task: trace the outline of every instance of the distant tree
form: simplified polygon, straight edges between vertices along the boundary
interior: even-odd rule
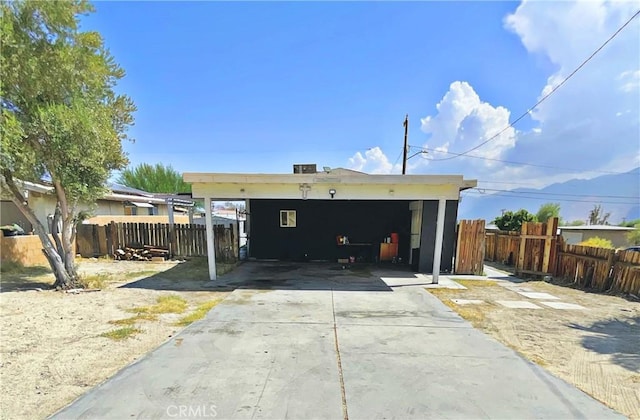
[[[74,263],[76,227],[82,218],[78,204],[94,202],[106,193],[105,183],[113,171],[126,167],[127,159],[122,149],[122,141],[127,140],[127,129],[133,122],[134,103],[127,96],[116,93],[115,85],[125,74],[105,47],[99,32],[81,31],[80,17],[93,11],[91,4],[83,0],[66,1],[1,1],[0,6],[0,43],[2,50],[0,57],[0,184],[4,192],[32,225],[42,244],[43,251],[56,278],[54,287],[65,289],[82,286]],[[25,196],[21,181],[41,182],[44,177],[52,183],[51,195],[56,202],[52,226],[62,225],[61,231],[48,232]]]
[[[632,244],[633,245],[640,245],[640,222],[632,226],[636,229],[633,231],[631,231],[626,234],[628,242]]]
[[[578,245],[585,246],[604,248],[608,248],[613,249],[614,247],[611,241],[607,239],[601,238],[596,236],[588,239],[579,243]]]
[[[581,220],[574,220],[566,224],[566,226],[581,226],[586,224],[585,221]]]
[[[542,205],[541,205],[536,215],[537,221],[542,223],[546,223],[550,218],[555,217],[560,218],[560,203],[547,203]]]
[[[524,222],[536,222],[536,216],[530,213],[526,209],[521,209],[516,212],[508,211],[504,212],[504,214],[495,218],[493,222],[500,230],[511,231],[520,231],[521,227]]]
[[[610,216],[610,213],[604,213],[604,211],[600,205],[595,205],[593,209],[589,212],[588,221],[588,225],[603,225],[608,224],[608,220]]]
[[[183,181],[182,175],[171,167],[171,165],[164,165],[160,163],[153,165],[143,163],[134,167],[130,167],[123,170],[118,178],[118,182],[126,186],[154,193],[164,193],[171,194],[191,192],[191,186]]]
[[[640,224],[640,219],[635,219],[633,220],[620,222],[619,226],[626,227],[634,227],[639,224]]]

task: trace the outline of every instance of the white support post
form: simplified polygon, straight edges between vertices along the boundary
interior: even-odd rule
[[[438,204],[438,208],[436,229],[436,233],[434,255],[433,265],[432,282],[434,284],[438,284],[441,262],[443,242],[444,232],[444,224],[446,204],[446,199],[440,199]]]
[[[207,250],[208,260],[209,276],[211,281],[216,280],[216,268],[215,245],[215,241],[213,225],[212,206],[212,201],[211,197],[204,197],[205,216],[207,239]]]

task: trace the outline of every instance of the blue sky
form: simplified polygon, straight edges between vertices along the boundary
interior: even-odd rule
[[[633,14],[634,3],[584,2],[532,3],[506,2],[321,2],[315,3],[297,2],[97,2],[95,13],[83,19],[83,29],[99,30],[116,60],[128,72],[117,88],[131,96],[137,105],[136,124],[130,132],[137,142],[125,145],[132,164],[163,162],[182,172],[290,172],[292,163],[316,163],[320,166],[345,167],[371,172],[398,172],[405,113],[410,115],[410,144],[444,151],[427,155],[428,159],[448,157],[447,151],[461,152],[494,134],[535,102],[547,87],[567,74]],[[638,19],[536,114],[477,152],[481,157],[560,166],[573,170],[547,170],[466,158],[434,163],[416,156],[411,162],[410,173],[462,173],[466,176],[544,185],[556,181],[602,174],[594,171],[624,171],[638,165],[639,64]],[[619,150],[611,150],[611,143],[619,144]]]

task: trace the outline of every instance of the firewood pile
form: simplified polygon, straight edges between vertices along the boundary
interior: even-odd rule
[[[169,250],[164,248],[157,247],[149,245],[143,245],[141,248],[137,247],[129,246],[117,249],[114,254],[114,258],[117,260],[136,261],[163,261],[169,259]]]

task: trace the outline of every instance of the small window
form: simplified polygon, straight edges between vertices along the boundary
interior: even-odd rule
[[[280,227],[287,227],[292,228],[296,227],[296,211],[294,210],[281,210],[280,213]]]

